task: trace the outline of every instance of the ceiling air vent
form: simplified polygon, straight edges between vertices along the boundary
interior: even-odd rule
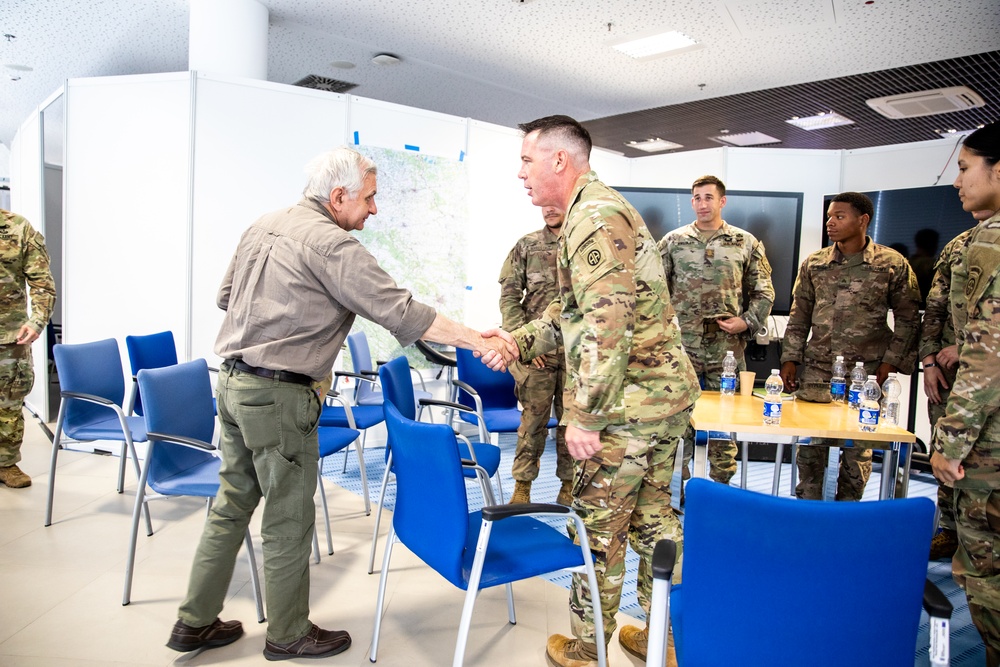
[[[889,96],[866,100],[866,104],[882,116],[893,119],[919,117],[965,110],[986,105],[983,98],[966,86],[951,87]]]
[[[296,82],[292,85],[337,93],[343,93],[355,88],[358,84],[342,81],[327,77],[310,74]]]

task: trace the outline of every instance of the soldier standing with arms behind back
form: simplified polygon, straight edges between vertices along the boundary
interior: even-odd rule
[[[651,559],[654,543],[663,538],[681,539],[682,528],[670,504],[670,484],[678,441],[690,419],[691,408],[700,393],[691,363],[683,350],[660,259],[646,225],[635,209],[617,192],[603,184],[589,166],[591,142],[587,129],[568,116],[551,116],[520,125],[524,135],[519,176],[536,206],[557,206],[567,211],[565,229],[559,247],[559,296],[540,318],[513,332],[520,357],[528,360],[556,349],[561,342],[566,356],[567,388],[564,418],[567,445],[577,464],[573,506],[586,525],[601,597],[604,637],[597,637],[586,577],[574,574],[570,598],[572,638],[556,634],[547,639],[548,660],[563,667],[585,667],[596,664],[598,641],[606,645],[615,628],[625,570],[626,539],[640,556],[637,597],[648,616],[652,582]],[[625,650],[645,658],[648,629],[623,626],[618,638]],[[668,664],[676,664],[670,650]]]
[[[667,233],[658,244],[668,282],[671,300],[677,312],[684,346],[704,389],[719,391],[723,362],[728,350],[734,353],[738,371],[747,370],[744,355],[747,339],[766,333],[766,324],[774,299],[770,267],[762,243],[748,232],[729,225],[722,217],[722,210],[726,203],[726,187],[716,176],[706,175],[693,182],[691,203],[696,215],[695,222]],[[731,440],[709,440],[708,451],[711,479],[727,485],[736,471],[737,444]],[[686,476],[693,451],[695,432],[690,426],[684,436],[684,468]]]
[[[557,269],[558,244],[565,216],[562,210],[554,206],[542,207],[544,227],[521,238],[508,255],[500,274],[502,329],[511,331],[541,316],[550,303],[559,296]],[[516,484],[510,503],[529,503],[532,483],[538,476],[540,459],[545,447],[547,436],[547,425],[554,407],[555,419],[561,420],[563,409],[563,394],[565,375],[565,359],[561,345],[555,352],[537,357],[527,364],[514,363],[511,368],[517,382],[516,392],[523,409],[512,472]],[[565,505],[572,503],[573,460],[566,447],[565,426],[560,424],[556,431],[557,477],[562,481],[556,502]]]
[[[781,375],[786,392],[801,388],[799,396],[807,400],[829,400],[829,385],[834,357],[841,354],[850,367],[861,360],[867,374],[875,375],[880,386],[890,372],[911,373],[915,365],[919,330],[919,292],[916,277],[905,258],[893,249],[874,242],[865,232],[874,213],[872,201],[862,193],[846,192],[834,196],[828,208],[826,226],[832,245],[810,254],[802,264],[793,289],[793,301],[783,341]],[[872,448],[879,444],[857,439],[852,447],[842,450],[836,500],[860,500],[871,471]],[[811,446],[799,447],[797,463],[800,479],[795,491],[798,498],[821,499],[829,450],[828,439],[813,438]],[[893,329],[888,328],[887,314],[893,312]]]
[[[56,297],[56,292],[48,255],[42,235],[22,216],[0,209],[0,388],[0,482],[11,488],[23,488],[31,485],[31,478],[18,467],[24,430],[23,399],[31,390],[34,379],[31,345],[44,330],[52,315]],[[31,314],[29,318],[25,285],[30,289]]]

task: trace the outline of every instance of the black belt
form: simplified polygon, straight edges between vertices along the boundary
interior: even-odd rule
[[[309,376],[294,372],[283,370],[279,371],[251,366],[239,359],[226,360],[231,364],[234,369],[249,373],[261,377],[269,379],[277,379],[280,381],[309,386],[313,385],[313,379]]]
[[[715,333],[721,330],[718,321],[713,319],[708,321],[707,319],[703,321],[703,333],[706,334]]]

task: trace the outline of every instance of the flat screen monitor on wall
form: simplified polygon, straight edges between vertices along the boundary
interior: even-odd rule
[[[798,253],[803,203],[803,195],[798,193],[764,192],[729,190],[723,216],[727,223],[750,232],[764,244],[767,257],[772,268],[772,281],[776,292],[772,315],[787,315],[790,307],[792,289],[798,268]],[[693,222],[695,217],[691,205],[691,191],[683,189],[616,187],[640,213],[657,242],[668,232]]]

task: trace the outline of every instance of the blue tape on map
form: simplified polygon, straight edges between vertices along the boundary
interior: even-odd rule
[[[464,161],[465,152],[464,151],[460,151],[459,161],[461,162]]]
[[[359,133],[360,132],[356,131],[353,133],[354,139],[354,143],[355,145],[359,145]]]
[[[418,152],[421,150],[418,146],[405,144],[403,149]]]

